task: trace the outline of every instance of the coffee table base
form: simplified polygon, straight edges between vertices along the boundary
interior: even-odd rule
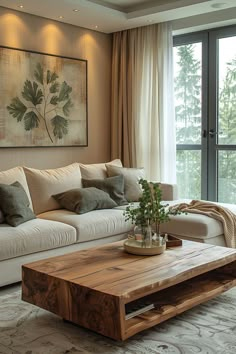
[[[188,259],[189,270],[183,270],[185,260],[174,263],[177,270],[172,268],[168,271],[169,277],[163,276],[160,270],[155,272],[155,262],[160,262],[160,256],[148,257],[144,259],[144,257],[122,254],[122,266],[103,267],[102,271],[95,271],[95,265],[88,265],[94,272],[81,276],[76,280],[75,270],[70,269],[70,277],[67,272],[66,263],[60,264],[60,268],[53,260],[59,258],[61,262],[61,257],[56,257],[49,262],[45,259],[45,263],[37,262],[23,266],[22,299],[54,313],[68,321],[117,340],[124,340],[139,332],[158,324],[187,310],[212,298],[236,285],[236,252],[229,249],[213,246],[211,247],[224,250],[228,255],[212,263],[204,268],[201,266],[195,267],[190,263],[196,260],[196,252],[191,252],[191,262]],[[139,264],[146,265],[145,279],[141,273],[140,278],[144,285],[132,291],[132,278],[123,275],[131,271],[126,266],[128,260],[131,267],[134,263],[137,269]],[[141,302],[150,310],[132,317],[132,311],[136,312]],[[153,273],[157,280],[149,285],[149,279]],[[115,279],[121,275],[123,280],[119,281],[116,290]],[[45,274],[47,267],[56,268],[49,274]],[[100,283],[101,274],[106,280],[106,285]],[[109,277],[114,278],[113,285],[109,281]],[[140,274],[136,273],[137,282]],[[172,276],[171,271],[178,275]],[[208,246],[202,246],[205,251]],[[112,260],[118,264],[118,259]],[[81,253],[82,258],[88,259]],[[130,281],[125,283],[126,277]],[[100,290],[106,286],[106,290]]]

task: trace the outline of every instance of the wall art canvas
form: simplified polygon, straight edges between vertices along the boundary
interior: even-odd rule
[[[0,47],[0,147],[33,147],[82,146],[87,146],[87,71],[87,61],[83,60],[27,51],[4,47]]]

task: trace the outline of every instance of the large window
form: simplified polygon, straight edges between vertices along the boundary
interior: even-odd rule
[[[174,42],[175,103],[177,150],[177,180],[180,197],[184,198],[217,200],[223,202],[235,203],[236,189],[236,27],[229,27],[210,31],[175,37]]]
[[[180,192],[180,195],[187,196],[191,195],[193,199],[201,197],[201,136],[202,106],[201,102],[202,84],[202,42],[179,45],[174,48],[174,52],[175,92],[175,102],[176,124],[177,158],[177,180]]]

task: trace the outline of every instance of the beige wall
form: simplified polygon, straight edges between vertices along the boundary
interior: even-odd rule
[[[111,46],[112,40],[111,35],[104,34],[78,27],[6,9],[0,7],[0,45],[64,56],[79,58],[88,60],[88,147],[26,148],[0,148],[0,170],[4,170],[17,165],[24,165],[37,168],[46,168],[63,166],[72,162],[77,161],[87,163],[107,161],[110,159],[110,93],[111,71]]]

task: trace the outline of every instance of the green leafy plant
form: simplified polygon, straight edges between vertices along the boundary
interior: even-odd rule
[[[154,232],[158,235],[160,235],[160,224],[170,221],[170,215],[178,215],[184,213],[175,208],[169,208],[169,204],[162,204],[162,192],[158,183],[149,182],[141,178],[139,181],[143,192],[139,200],[139,206],[135,208],[133,204],[128,206],[124,212],[125,221],[131,220],[131,222],[137,226],[140,226],[144,234],[146,229],[150,224],[154,228]]]
[[[65,81],[61,83],[58,80],[59,77],[56,72],[52,72],[51,70],[44,71],[40,63],[38,63],[34,72],[34,77],[35,81],[26,80],[24,84],[22,92],[21,91],[22,98],[14,97],[11,102],[7,107],[8,112],[19,122],[23,122],[25,131],[29,131],[38,128],[41,122],[44,124],[46,131],[51,142],[54,143],[54,139],[62,139],[64,135],[68,135],[68,118],[73,104],[70,96],[72,92],[72,87],[68,85]]]

